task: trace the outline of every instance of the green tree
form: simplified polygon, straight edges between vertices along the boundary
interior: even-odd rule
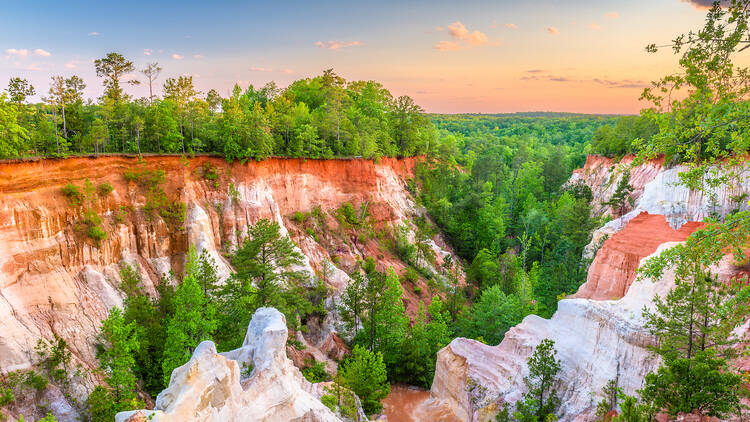
[[[10,79],[7,91],[11,101],[19,105],[23,104],[28,97],[35,95],[35,88],[29,83],[27,79],[18,77],[14,77]]]
[[[97,347],[97,357],[107,386],[97,386],[86,401],[88,412],[93,421],[111,421],[116,413],[120,411],[138,408],[142,404],[137,400],[136,377],[134,373],[135,361],[134,355],[139,351],[139,344],[136,334],[136,323],[126,323],[122,311],[118,308],[113,308],[107,318],[102,323],[100,338],[100,343]]]
[[[133,62],[125,59],[123,55],[115,52],[110,52],[104,58],[96,59],[94,62],[97,76],[104,79],[103,84],[105,88],[104,98],[108,99],[116,104],[120,102],[128,99],[121,86],[121,82],[125,75],[135,70]],[[125,82],[134,86],[139,83],[137,80],[131,79]]]
[[[166,327],[166,337],[164,341],[164,353],[162,363],[162,367],[165,385],[168,385],[173,370],[189,360],[196,346],[202,341],[210,339],[217,325],[215,317],[215,308],[204,295],[196,276],[198,269],[198,260],[195,251],[191,248],[186,265],[186,274],[181,284],[177,288],[172,303],[177,312],[168,320]]]
[[[479,299],[472,307],[470,311],[462,315],[457,322],[461,336],[472,338],[481,338],[490,345],[499,344],[508,330],[512,327],[520,323],[523,317],[521,302],[515,294],[506,295],[498,284],[484,290]]]
[[[380,412],[382,408],[380,401],[386,397],[390,392],[390,386],[387,380],[386,366],[380,352],[372,352],[361,346],[357,345],[339,370],[343,384],[354,392],[361,399],[363,410],[368,414],[372,414]]]
[[[535,349],[533,354],[528,360],[529,375],[524,378],[524,382],[528,390],[516,404],[516,410],[512,415],[512,419],[523,422],[545,422],[556,418],[555,413],[560,404],[560,400],[557,396],[556,390],[552,387],[560,368],[560,363],[556,358],[556,352],[553,341],[545,338]],[[511,419],[507,405],[498,415],[497,420],[507,420]]]
[[[610,199],[602,203],[617,210],[620,216],[624,215],[624,209],[628,204],[632,205],[631,195],[634,189],[632,185],[630,185],[630,170],[625,170],[619,180],[615,190]]]

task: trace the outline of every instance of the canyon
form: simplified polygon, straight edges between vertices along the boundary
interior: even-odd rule
[[[264,217],[276,221],[304,255],[303,271],[323,276],[331,294],[326,300],[326,319],[312,322],[309,332],[288,333],[281,314],[269,308],[257,311],[241,348],[219,354],[212,342],[202,342],[189,362],[174,371],[168,388],[157,397],[154,409],[118,414],[118,422],[149,420],[289,420],[334,421],[341,419],[320,402],[326,386],[306,382],[298,369],[308,357],[325,362],[331,373],[347,349],[337,330],[336,299],[349,282],[348,273],[366,256],[376,256],[381,270],[392,265],[400,275],[407,266],[375,237],[357,238],[339,227],[335,212],[347,202],[368,215],[369,224],[383,234],[403,226],[413,240],[415,218],[425,215],[408,188],[419,159],[337,160],[271,159],[259,162],[229,163],[216,157],[145,157],[112,156],[0,163],[0,360],[0,374],[32,368],[37,364],[34,348],[39,340],[65,339],[82,374],[72,385],[71,397],[81,401],[98,381],[95,339],[101,320],[124,300],[119,270],[126,263],[139,272],[144,290],[154,295],[165,274],[182,272],[189,246],[212,256],[223,280],[232,272],[228,256],[242,240],[244,228]],[[590,421],[603,386],[616,376],[625,393],[632,394],[642,385],[643,377],[660,363],[646,348],[654,340],[644,328],[642,312],[657,294],[665,294],[673,284],[670,273],[658,280],[637,280],[637,270],[644,260],[687,238],[710,215],[721,216],[748,206],[738,199],[750,193],[750,182],[746,177],[724,189],[695,192],[678,185],[680,166],[670,167],[658,159],[634,165],[632,156],[615,161],[592,155],[568,183],[585,183],[592,191],[595,214],[613,217],[595,232],[585,253],[592,260],[586,281],[575,294],[560,301],[557,312],[548,320],[530,314],[496,346],[458,337],[439,352],[432,388],[428,393],[397,385],[385,403],[384,417],[393,422],[419,420],[490,421],[504,403],[517,401],[523,393],[527,359],[542,339],[553,338],[563,367],[555,386],[562,400],[561,420]],[[184,221],[148,212],[151,193],[126,173],[161,171],[166,174],[159,188],[170,201],[184,205]],[[625,171],[629,171],[633,198],[622,214],[604,205]],[[111,192],[90,197],[86,206],[76,206],[62,191],[69,184],[85,188],[86,184],[110,184]],[[59,390],[51,387],[44,395],[61,422],[79,418],[76,409]],[[408,314],[415,315],[420,301],[429,303],[430,287],[421,279],[403,291]],[[78,228],[89,210],[100,216],[107,237],[96,242]],[[314,237],[298,216],[317,213],[328,229]],[[713,271],[725,280],[748,270],[726,259]],[[430,243],[438,259],[433,272],[451,251],[439,234]],[[306,347],[301,351],[286,345],[289,335]],[[10,415],[29,414],[29,406],[9,409]],[[254,371],[244,375],[239,367],[252,362]]]
[[[696,192],[679,185],[678,174],[686,168],[679,166],[668,168],[659,160],[633,165],[633,157],[626,157],[619,162],[590,155],[584,167],[573,174],[569,183],[584,183],[592,190],[594,212],[600,215],[614,213],[605,204],[624,172],[629,171],[633,190],[628,212],[611,220],[594,233],[592,242],[585,252],[593,260],[586,281],[573,296],[560,301],[556,313],[548,320],[531,314],[509,331],[500,344],[493,346],[469,339],[457,338],[439,352],[431,394],[421,405],[436,410],[449,411],[462,421],[491,421],[503,404],[516,402],[526,390],[522,380],[528,372],[526,363],[536,346],[545,338],[553,339],[562,368],[554,384],[562,401],[560,420],[593,421],[596,403],[601,399],[601,391],[609,380],[617,378],[618,384],[626,394],[634,394],[642,385],[644,376],[660,363],[646,348],[655,341],[644,327],[643,308],[651,306],[654,295],[665,295],[673,285],[674,275],[667,273],[659,280],[636,280],[638,267],[646,260],[684,239],[702,226],[701,220],[711,215],[722,216],[739,209],[747,209],[748,205],[736,199],[745,197],[750,190],[750,181],[745,175],[728,186]],[[731,257],[726,257],[713,271],[722,281],[747,273],[747,268],[735,266]]]
[[[377,256],[381,271],[392,265],[400,275],[406,267],[377,237],[353,238],[338,227],[335,211],[347,203],[366,211],[372,229],[386,234],[402,226],[413,236],[412,220],[423,213],[406,187],[419,159],[383,159],[377,162],[361,159],[318,160],[292,159],[269,159],[259,162],[229,163],[219,158],[203,156],[187,159],[174,156],[129,157],[113,156],[42,160],[0,163],[0,322],[0,370],[2,374],[33,368],[37,363],[35,347],[39,341],[65,340],[72,355],[71,365],[81,374],[72,384],[70,395],[81,402],[97,383],[95,345],[99,324],[113,307],[121,307],[125,296],[120,287],[120,265],[129,263],[141,276],[143,290],[153,295],[164,274],[182,274],[189,246],[208,253],[217,265],[220,278],[226,278],[231,270],[227,256],[243,239],[246,227],[264,217],[279,223],[282,233],[288,233],[306,259],[302,269],[315,276],[325,268],[325,283],[332,293],[325,303],[329,311],[325,320],[314,323],[307,334],[294,333],[295,338],[306,346],[303,352],[290,348],[289,352],[299,366],[307,356],[327,362],[329,370],[335,371],[335,363],[347,350],[338,335],[335,299],[348,283],[348,272],[367,256]],[[157,187],[172,204],[185,204],[182,222],[148,210],[154,194],[127,173],[152,175],[161,169],[165,177]],[[83,206],[74,205],[62,192],[69,183],[85,191],[88,182],[93,187],[108,183],[112,192],[90,195]],[[329,230],[315,238],[292,218],[295,213],[318,212]],[[429,303],[431,288],[422,279],[404,293],[408,312],[415,315],[420,300]],[[107,237],[97,242],[80,229],[88,211],[98,214]],[[61,420],[74,420],[78,415],[59,393],[47,400],[60,409]],[[438,235],[431,242],[439,263],[450,251]],[[28,408],[9,409],[11,416],[31,412]]]

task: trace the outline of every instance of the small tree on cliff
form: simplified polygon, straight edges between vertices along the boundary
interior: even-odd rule
[[[733,331],[750,316],[750,287],[736,283],[724,284],[708,271],[708,267],[719,262],[728,250],[734,250],[736,259],[744,259],[744,241],[750,233],[750,220],[745,212],[729,216],[724,223],[711,223],[689,237],[685,244],[678,245],[647,261],[641,271],[642,275],[658,281],[669,268],[675,272],[675,285],[665,298],[655,296],[653,309],[644,308],[645,325],[658,340],[652,351],[662,357],[664,363],[657,371],[648,374],[641,396],[658,409],[663,409],[673,416],[682,412],[689,413],[697,410],[703,415],[723,418],[740,409],[740,398],[749,395],[741,376],[726,362],[747,347]]]
[[[172,302],[176,311],[167,324],[166,335],[162,365],[164,381],[167,386],[173,370],[188,361],[196,346],[202,341],[211,339],[211,335],[216,328],[215,308],[204,295],[196,276],[199,270],[198,259],[195,251],[191,248],[188,254],[185,277],[182,282],[177,288]]]
[[[557,392],[553,388],[554,381],[561,367],[560,362],[556,358],[556,352],[553,341],[545,338],[536,348],[534,352],[527,362],[529,370],[529,375],[523,379],[528,390],[516,404],[516,410],[511,416],[508,404],[497,414],[496,421],[543,422],[556,419],[555,412],[560,404],[560,400],[557,396]]]
[[[624,215],[625,206],[629,204],[631,200],[631,195],[634,189],[629,183],[630,177],[630,171],[628,170],[623,173],[611,198],[602,204],[613,207],[612,208],[617,210],[620,216]]]

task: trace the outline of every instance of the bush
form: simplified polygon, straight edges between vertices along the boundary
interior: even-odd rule
[[[48,382],[47,378],[43,376],[32,370],[27,373],[25,378],[24,383],[30,387],[40,391],[44,390],[47,386]]]
[[[298,224],[302,224],[303,223],[307,220],[307,216],[303,213],[299,211],[296,211],[291,217],[292,221]]]
[[[14,402],[16,398],[15,397],[13,390],[11,387],[0,387],[0,407],[5,406]]]
[[[104,197],[108,195],[112,192],[114,188],[113,187],[110,183],[105,182],[101,183],[97,186],[97,191],[100,196]]]
[[[382,405],[380,401],[388,395],[390,391],[390,386],[387,379],[386,365],[380,352],[374,353],[358,345],[354,349],[352,354],[340,370],[345,386],[352,390],[361,400],[364,411],[368,414],[379,413],[382,409]]]
[[[166,173],[162,170],[143,170],[139,171],[127,171],[123,174],[126,180],[139,184],[140,186],[152,189],[157,187],[165,182],[166,178]]]
[[[337,407],[337,399],[335,396],[328,394],[321,396],[321,402],[333,412],[336,413]]]
[[[414,284],[418,281],[419,275],[418,271],[412,267],[408,267],[406,272],[403,276],[403,279],[408,282],[412,284]]]
[[[326,372],[325,367],[325,363],[312,360],[308,358],[305,362],[306,367],[301,370],[302,374],[309,382],[314,383],[329,381],[331,379],[330,375]]]
[[[67,197],[73,205],[77,206],[81,206],[84,200],[84,196],[79,187],[72,184],[73,183],[67,183],[62,189],[63,195]]]

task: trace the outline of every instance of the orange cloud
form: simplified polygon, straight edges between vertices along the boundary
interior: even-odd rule
[[[617,12],[610,12],[605,14],[605,17],[609,19],[615,19],[619,18],[619,13]]]
[[[339,41],[331,41],[331,40],[324,42],[318,41],[314,44],[320,48],[329,49],[335,50],[348,47],[359,46],[363,44],[359,41],[351,41],[347,42]]]
[[[485,44],[489,41],[487,35],[477,30],[471,31],[462,23],[457,21],[448,25],[447,26],[448,32],[455,41],[441,41],[433,46],[433,48],[444,51],[459,50],[464,46],[468,48]]]
[[[553,35],[557,35],[559,34],[559,30],[555,27],[551,26],[546,28],[546,31]]]
[[[602,28],[601,26],[595,23],[591,23],[589,26],[590,29],[595,30],[601,30]]]
[[[506,26],[504,27],[511,29],[517,29],[517,25],[512,23],[507,23],[503,25]]]
[[[11,48],[6,50],[5,49],[5,54],[12,56],[24,57],[28,56],[29,52],[27,49],[19,49]]]
[[[179,54],[175,53],[174,55],[173,53],[171,57],[176,60],[181,60],[185,57]]]

